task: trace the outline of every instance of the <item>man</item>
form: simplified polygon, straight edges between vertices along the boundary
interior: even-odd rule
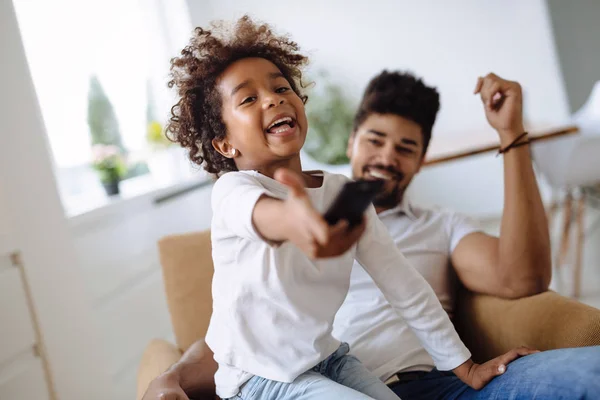
[[[384,71],[369,83],[358,110],[348,148],[354,178],[385,179],[385,189],[374,202],[379,216],[390,232],[398,247],[430,284],[447,312],[452,316],[457,277],[465,287],[473,291],[508,298],[528,296],[547,290],[551,276],[550,245],[548,225],[533,169],[522,120],[522,97],[520,85],[490,74],[478,80],[475,90],[481,97],[488,122],[498,132],[504,160],[504,207],[499,238],[482,233],[468,218],[455,213],[423,209],[410,204],[404,196],[405,190],[422,165],[439,105],[438,93],[411,75]],[[403,399],[574,398],[600,398],[600,384],[594,382],[600,374],[600,347],[543,352],[517,360],[508,365],[506,373],[496,378],[479,392],[468,387],[451,374],[435,370],[432,360],[403,320],[393,311],[373,282],[359,265],[354,264],[350,292],[336,317],[334,335],[349,343],[353,353]]]
[[[370,82],[358,110],[348,148],[354,178],[385,179],[385,188],[375,202],[376,210],[402,252],[432,286],[444,308],[451,316],[457,277],[468,289],[507,298],[529,296],[546,290],[551,277],[550,246],[547,221],[534,174],[522,121],[522,97],[519,83],[504,80],[492,74],[478,80],[475,91],[480,94],[488,121],[498,133],[504,153],[505,202],[500,239],[481,232],[468,218],[455,213],[427,210],[411,205],[404,196],[405,190],[422,165],[439,107],[439,93],[411,75],[384,71]],[[479,392],[470,388],[451,373],[436,371],[431,359],[404,321],[396,314],[370,278],[359,265],[355,264],[349,293],[335,320],[335,334],[342,340],[349,342],[354,354],[404,399],[575,398],[600,398],[600,347],[551,351],[521,358],[509,364],[505,373],[496,378]],[[188,351],[180,363],[152,382],[144,399],[176,399],[187,399],[186,394],[215,393],[212,377],[216,367],[209,351],[200,341]]]

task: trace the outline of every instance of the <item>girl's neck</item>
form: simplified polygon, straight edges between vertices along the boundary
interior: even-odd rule
[[[301,156],[297,155],[288,159],[275,161],[267,165],[255,166],[248,168],[241,168],[244,169],[253,169],[264,175],[273,179],[276,170],[280,168],[286,168],[298,174],[304,181],[306,187],[318,187],[322,184],[322,179],[303,173],[300,157]]]
[[[262,174],[271,178],[274,178],[275,171],[281,168],[285,168],[290,170],[302,176],[302,168],[300,159],[299,154],[289,159],[280,160],[272,162],[267,165],[257,166],[253,169],[255,169]]]

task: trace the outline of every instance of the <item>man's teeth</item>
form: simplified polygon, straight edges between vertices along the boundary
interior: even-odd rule
[[[374,177],[378,179],[389,180],[393,179],[392,178],[390,175],[386,174],[376,171],[369,171],[369,174]]]
[[[274,126],[280,123],[284,123],[287,122],[288,124],[292,122],[292,118],[288,117],[284,117],[277,120],[270,124],[268,128],[267,128],[268,130],[272,128]]]

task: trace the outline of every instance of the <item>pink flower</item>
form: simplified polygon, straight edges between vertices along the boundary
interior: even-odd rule
[[[116,159],[120,158],[120,150],[117,146],[111,145],[97,144],[92,146],[92,162],[95,164],[101,164],[108,161],[112,161]]]

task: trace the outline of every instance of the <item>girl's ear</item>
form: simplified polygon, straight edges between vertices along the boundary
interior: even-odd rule
[[[216,151],[222,155],[227,158],[234,158],[238,153],[236,149],[228,142],[226,138],[218,139],[214,138],[211,143],[213,147]]]

